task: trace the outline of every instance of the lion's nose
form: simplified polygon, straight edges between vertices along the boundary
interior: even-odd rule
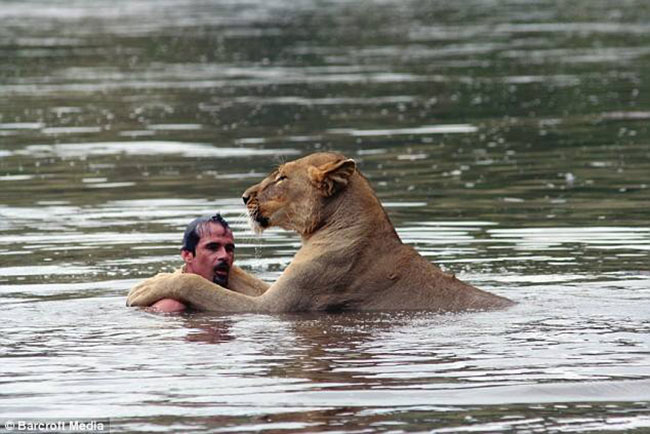
[[[242,199],[245,205],[251,200],[251,198],[255,196],[257,192],[256,189],[257,186],[253,186],[244,191],[244,192],[242,196]]]

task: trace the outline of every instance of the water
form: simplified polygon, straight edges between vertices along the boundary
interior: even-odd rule
[[[650,429],[650,189],[650,7],[644,1],[495,1],[435,2],[245,1],[41,1],[4,1],[0,10],[0,323],[0,418],[111,417],[114,432],[427,432],[643,432]],[[123,307],[127,291],[139,280],[179,266],[180,233],[191,217],[220,209],[235,229],[238,263],[268,281],[276,280],[300,245],[295,235],[274,230],[257,239],[246,225],[239,195],[279,163],[322,149],[335,149],[355,158],[372,183],[402,238],[431,260],[477,286],[517,300],[518,306],[503,312],[444,315],[422,312],[273,315],[155,315]]]

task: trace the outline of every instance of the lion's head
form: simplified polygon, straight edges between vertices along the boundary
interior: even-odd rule
[[[351,176],[355,173],[356,165],[355,161],[337,153],[317,153],[281,165],[261,182],[247,189],[243,195],[243,200],[246,205],[253,229],[259,233],[268,227],[275,226],[294,231],[302,235],[306,235],[314,231],[319,225],[323,217],[324,209],[347,185]]]

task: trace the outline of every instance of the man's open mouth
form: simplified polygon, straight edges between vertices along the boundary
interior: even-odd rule
[[[221,262],[214,267],[214,273],[216,274],[223,275],[227,275],[229,272],[229,267],[227,263]]]
[[[227,286],[229,277],[229,272],[230,266],[225,262],[219,262],[213,269],[213,276],[212,281],[217,284],[225,287]]]

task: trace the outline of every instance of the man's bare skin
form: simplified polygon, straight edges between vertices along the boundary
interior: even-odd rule
[[[163,299],[153,304],[148,310],[155,312],[170,313],[179,313],[183,312],[187,310],[187,306],[183,303],[179,301],[172,299]]]
[[[262,294],[269,288],[268,284],[233,265],[235,248],[234,235],[228,224],[220,215],[216,215],[200,217],[189,223],[184,233],[181,254],[184,263],[183,267],[172,273],[161,273],[140,283],[133,288],[131,292],[139,288],[159,285],[171,276],[182,275],[194,275],[201,281],[219,286],[241,294],[245,294],[249,296],[258,296]],[[163,298],[148,306],[147,310],[154,312],[173,313],[185,312],[189,305],[175,298]]]

